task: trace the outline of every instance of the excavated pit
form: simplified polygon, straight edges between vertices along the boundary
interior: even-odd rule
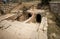
[[[4,19],[0,19],[4,21],[1,21],[1,23],[0,23],[0,32],[1,32],[0,39],[8,39],[11,38],[12,39],[13,38],[13,39],[38,39],[39,38],[40,39],[41,38],[41,39],[47,39],[47,27],[46,26],[48,25],[42,25],[43,23],[46,23],[47,24],[47,22],[45,21],[41,23],[42,16],[41,16],[42,14],[41,14],[42,12],[44,12],[44,10],[43,11],[42,10],[35,10],[33,9],[32,12],[26,12],[27,13],[19,12],[21,7],[21,5],[18,6],[11,11],[12,12],[6,15],[7,15],[2,17],[2,18],[4,18]],[[44,34],[42,30],[43,29],[43,26],[45,26],[46,28],[45,30],[46,32]],[[38,12],[41,12],[41,13],[38,13]],[[15,13],[13,11],[15,11]],[[4,32],[2,33],[2,31]],[[45,38],[43,38],[44,36]],[[37,31],[37,30],[39,30]],[[28,33],[26,34],[26,33]],[[45,34],[46,33],[46,35]],[[5,36],[5,35],[7,35]],[[22,10],[23,11],[23,10]],[[41,11],[42,11],[42,12]],[[34,13],[33,13],[34,12]],[[22,14],[21,13],[22,13]],[[43,21],[43,20],[42,20]],[[39,29],[40,28],[40,29]],[[3,38],[2,37],[3,37]]]
[[[22,22],[30,18],[32,15],[31,13],[26,13],[28,14],[23,14],[20,16],[18,16],[15,20]]]

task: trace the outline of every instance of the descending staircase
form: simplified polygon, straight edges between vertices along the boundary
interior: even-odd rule
[[[0,39],[43,39],[47,39],[47,31],[38,30],[37,32],[37,30],[39,25],[38,23],[26,23],[17,21],[13,21],[9,20],[10,21],[5,20],[1,22],[0,23],[0,31],[1,35],[0,33]],[[40,27],[42,27],[41,25]],[[2,32],[3,32],[3,33],[2,34]],[[2,38],[2,37],[3,37],[4,38]]]

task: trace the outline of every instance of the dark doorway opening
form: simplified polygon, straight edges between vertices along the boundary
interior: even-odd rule
[[[28,13],[28,17],[31,17],[33,15],[30,13]]]
[[[41,23],[41,16],[42,15],[38,14],[36,16],[36,22]]]

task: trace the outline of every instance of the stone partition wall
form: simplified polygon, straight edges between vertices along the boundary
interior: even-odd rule
[[[52,1],[54,2],[50,2],[50,4],[51,12],[56,16],[59,21],[60,21],[60,1]]]

